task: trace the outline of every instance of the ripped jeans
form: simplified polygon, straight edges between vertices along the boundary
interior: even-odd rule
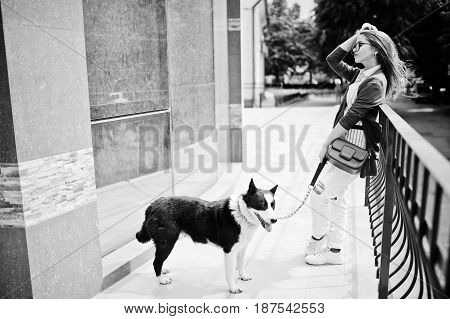
[[[327,164],[328,168],[325,168],[325,173],[321,175],[311,196],[311,202],[313,222],[313,230],[312,234],[316,239],[328,234],[328,244],[330,248],[334,248],[341,249],[345,235],[345,231],[347,211],[347,206],[344,196],[350,184],[355,180],[358,175],[352,175],[336,167],[331,164]]]

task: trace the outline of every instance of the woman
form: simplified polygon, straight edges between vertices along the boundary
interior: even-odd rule
[[[375,152],[378,151],[379,129],[376,122],[380,104],[384,103],[386,99],[395,99],[403,88],[406,82],[406,69],[404,64],[399,58],[395,45],[388,35],[379,31],[372,25],[365,23],[356,34],[338,46],[327,58],[327,62],[334,71],[343,78],[350,82],[350,86],[344,96],[334,122],[334,128],[322,145],[319,155],[320,162],[324,159],[329,145],[336,139],[341,137],[368,150],[372,155],[372,160],[367,162],[361,173],[361,177],[376,175],[375,158]],[[306,248],[305,257],[306,262],[313,265],[332,264],[343,264],[343,258],[342,245],[344,240],[346,216],[346,203],[344,197],[346,190],[356,177],[328,163],[328,169],[321,176],[312,194],[311,203],[313,214],[312,236]],[[354,55],[355,62],[365,66],[361,70],[347,64],[342,61],[351,49]]]

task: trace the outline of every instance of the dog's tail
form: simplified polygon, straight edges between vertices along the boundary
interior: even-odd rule
[[[145,222],[144,222],[140,231],[136,233],[136,239],[141,243],[145,243],[150,241],[151,239],[151,238],[147,231],[145,226]]]

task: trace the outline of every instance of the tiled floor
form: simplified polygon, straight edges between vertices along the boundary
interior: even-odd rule
[[[257,233],[249,248],[247,255],[248,272],[252,274],[253,280],[241,283],[244,293],[235,296],[228,292],[225,277],[223,252],[215,246],[194,244],[188,237],[179,241],[165,264],[171,271],[172,285],[160,286],[155,277],[151,260],[114,285],[99,294],[95,298],[187,298],[376,298],[376,284],[367,208],[363,207],[364,181],[359,179],[351,187],[347,195],[349,206],[347,237],[345,247],[345,264],[337,266],[310,266],[304,263],[304,248],[309,237],[311,224],[311,210],[308,202],[293,218],[278,221],[270,234],[261,228]],[[211,200],[223,195],[223,189],[232,186],[233,192],[244,192],[252,176],[259,188],[268,188],[277,183],[279,187],[276,194],[277,212],[280,216],[289,214],[298,204],[315,169],[316,159],[320,145],[328,133],[323,127],[330,127],[335,109],[328,107],[290,108],[244,109],[244,123],[251,123],[262,128],[260,138],[248,136],[245,140],[247,158],[246,165],[235,171],[224,175],[215,186],[202,195],[204,199]],[[297,153],[292,153],[293,149],[297,149]]]

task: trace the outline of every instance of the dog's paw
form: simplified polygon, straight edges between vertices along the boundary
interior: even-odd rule
[[[243,291],[240,287],[236,286],[231,288],[230,287],[230,292],[233,294],[239,294],[243,292]]]
[[[171,284],[172,280],[172,279],[169,278],[161,275],[161,276],[158,277],[159,283],[162,285],[166,285]]]
[[[161,272],[161,274],[165,275],[166,274],[170,273],[169,269],[163,268]]]
[[[239,279],[243,281],[248,281],[252,280],[252,276],[250,274],[246,273],[243,273],[239,275]]]

